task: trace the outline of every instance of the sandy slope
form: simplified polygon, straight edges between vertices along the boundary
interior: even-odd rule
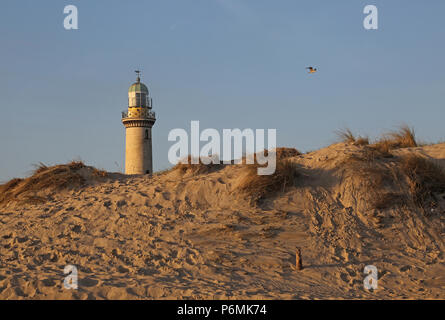
[[[270,198],[258,207],[251,206],[235,189],[243,170],[238,166],[230,166],[218,171],[193,177],[172,171],[153,177],[115,175],[81,189],[53,194],[47,203],[38,205],[19,205],[13,203],[6,207],[0,207],[0,298],[5,299],[133,299],[156,298],[166,299],[249,298],[281,299],[334,298],[375,298],[379,299],[402,298],[445,298],[444,238],[445,234],[445,203],[440,203],[439,208],[427,216],[419,211],[396,208],[380,211],[367,209],[367,192],[365,179],[348,175],[339,167],[347,155],[357,153],[360,147],[338,144],[321,150],[293,158],[301,167],[303,173],[294,189]],[[379,271],[379,288],[372,293],[363,288],[364,266],[370,264],[377,266]],[[79,290],[63,289],[63,270],[66,264],[75,264],[79,270]],[[397,151],[401,153],[413,152],[445,162],[445,144]],[[302,248],[304,271],[294,270],[296,246]]]

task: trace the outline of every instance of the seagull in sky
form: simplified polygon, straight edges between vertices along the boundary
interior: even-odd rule
[[[311,74],[317,72],[317,69],[310,66],[310,67],[305,68],[309,71],[307,72]]]

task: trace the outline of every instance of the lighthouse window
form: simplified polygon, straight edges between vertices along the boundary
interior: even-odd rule
[[[149,138],[149,134],[148,130],[145,130],[145,139],[148,140]]]
[[[145,106],[144,107],[146,106],[146,102],[147,98],[146,99],[146,94],[142,93],[141,96],[141,106]]]
[[[145,107],[147,102],[147,99],[146,94],[142,93],[136,93],[135,96],[135,101],[137,106],[140,106]]]

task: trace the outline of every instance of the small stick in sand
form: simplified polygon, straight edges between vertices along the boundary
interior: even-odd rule
[[[301,270],[303,269],[303,265],[301,264],[303,264],[301,254],[301,249],[297,247],[296,250],[296,268],[297,270]]]

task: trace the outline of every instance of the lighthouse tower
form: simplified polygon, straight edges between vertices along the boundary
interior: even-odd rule
[[[147,86],[140,82],[140,71],[136,71],[137,75],[137,81],[130,86],[128,93],[128,110],[122,113],[122,122],[126,129],[126,145],[125,168],[125,174],[153,174],[152,146],[152,127],[156,120],[155,113],[151,111],[152,107],[152,103]]]

